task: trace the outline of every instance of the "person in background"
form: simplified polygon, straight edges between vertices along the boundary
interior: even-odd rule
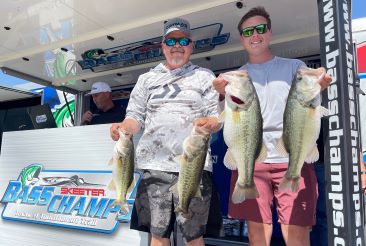
[[[293,77],[301,66],[306,66],[301,60],[281,58],[273,55],[269,47],[272,35],[271,17],[263,7],[255,7],[243,16],[238,25],[238,30],[241,36],[240,40],[248,55],[248,63],[238,69],[247,70],[252,80],[259,98],[263,119],[263,141],[267,149],[267,159],[262,163],[255,163],[254,180],[260,196],[256,199],[250,199],[238,204],[229,203],[229,217],[247,220],[250,246],[257,246],[270,245],[272,230],[272,214],[273,200],[275,203],[283,236],[287,245],[306,246],[310,245],[309,238],[309,232],[315,221],[315,212],[317,197],[317,181],[312,164],[305,164],[302,168],[299,192],[278,192],[278,186],[288,167],[288,158],[278,153],[275,147],[283,132],[283,116]],[[216,90],[220,93],[220,97],[224,99],[225,87],[228,82],[220,76],[212,82]],[[328,74],[320,83],[322,90],[326,88],[332,80]],[[237,171],[232,173],[232,188],[237,178]]]
[[[104,82],[95,82],[92,86],[91,91],[86,95],[91,95],[94,102],[97,108],[97,112],[86,111],[82,116],[81,125],[94,125],[99,124],[114,123],[122,121],[124,118],[126,113],[126,109],[124,107],[115,105],[112,99],[112,94],[110,86]]]
[[[212,177],[212,159],[208,152],[200,186],[202,198],[193,198],[189,206],[189,211],[194,215],[189,220],[174,211],[178,204],[178,196],[169,189],[177,182],[180,166],[177,157],[182,154],[182,147],[183,141],[190,133],[194,125],[203,128],[206,132],[213,133],[218,131],[221,126],[218,120],[218,93],[212,88],[212,82],[215,78],[214,74],[209,70],[193,64],[189,61],[193,48],[193,44],[190,33],[190,23],[182,18],[175,18],[167,21],[164,25],[164,31],[161,46],[166,60],[148,72],[140,76],[130,96],[125,120],[120,123],[113,124],[110,129],[111,138],[115,141],[119,139],[119,131],[130,134],[136,134],[143,128],[143,132],[136,149],[136,158],[135,167],[143,171],[142,179],[139,184],[131,218],[131,228],[151,233],[151,245],[170,245],[170,236],[176,221],[186,245],[204,245],[203,236],[205,232],[210,206],[211,197],[219,195],[214,189]],[[220,211],[216,211],[217,217],[221,217]]]

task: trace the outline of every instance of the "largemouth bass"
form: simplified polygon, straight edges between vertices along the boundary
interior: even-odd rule
[[[170,189],[175,193],[178,194],[179,202],[175,212],[181,212],[183,217],[189,219],[192,217],[192,213],[188,211],[189,206],[190,202],[193,197],[198,197],[202,199],[202,196],[199,188],[203,170],[205,163],[208,149],[209,145],[210,134],[201,128],[197,127],[194,127],[190,135],[186,137],[183,143],[183,155],[178,158],[180,163],[180,170],[177,183]]]
[[[224,122],[224,139],[228,149],[224,158],[224,163],[226,167],[232,170],[238,170],[238,176],[232,196],[232,203],[240,203],[247,199],[257,198],[259,195],[253,177],[255,161],[260,161],[265,159],[266,155],[266,151],[262,143],[262,137],[263,133],[262,124],[263,121],[258,97],[253,84],[247,72],[242,70],[222,74],[223,78],[229,82],[225,89],[225,110],[220,117]]]
[[[112,190],[116,191],[117,196],[115,201],[114,201],[113,205],[119,205],[121,209],[124,213],[128,213],[128,207],[126,203],[126,197],[127,193],[131,191],[134,186],[134,147],[132,139],[132,135],[126,134],[120,131],[120,138],[116,143],[113,152],[112,158],[110,162],[112,166],[112,179],[108,187],[111,191]]]
[[[289,164],[285,175],[279,186],[280,191],[290,190],[294,192],[298,191],[301,172],[304,162],[313,163],[319,159],[319,154],[316,143],[320,132],[321,117],[328,114],[328,110],[320,106],[321,100],[320,96],[321,88],[319,81],[323,79],[325,75],[325,68],[314,69],[303,67],[298,70],[293,80],[287,101],[283,118],[283,135],[279,143],[278,150],[285,155],[287,151],[289,158]]]

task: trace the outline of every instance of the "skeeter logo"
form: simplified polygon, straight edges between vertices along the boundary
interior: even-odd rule
[[[0,201],[6,204],[2,216],[3,219],[37,223],[108,233],[113,233],[117,228],[120,221],[129,221],[128,215],[120,214],[120,209],[119,205],[111,205],[115,199],[116,194],[107,189],[107,185],[111,179],[111,171],[93,171],[45,170],[38,164],[32,164],[23,169],[17,180],[10,181],[5,193]],[[140,174],[135,172],[135,177],[136,185],[131,193],[127,195],[129,204],[133,203],[137,185],[140,178]]]

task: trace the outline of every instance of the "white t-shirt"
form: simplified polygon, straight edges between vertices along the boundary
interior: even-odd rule
[[[252,80],[259,98],[263,120],[263,142],[267,149],[267,159],[263,162],[276,163],[288,162],[288,157],[284,157],[279,153],[275,149],[278,142],[282,135],[283,125],[283,116],[288,96],[294,75],[295,75],[299,67],[306,66],[305,63],[300,60],[283,58],[279,57],[274,57],[273,59],[261,64],[252,64],[248,63],[241,67],[240,70],[247,70]]]
[[[177,160],[177,156],[181,155],[183,150],[182,147],[183,140],[189,135],[193,127],[192,123],[194,119],[206,116],[214,116],[218,117],[217,107],[218,99],[218,93],[212,88],[212,81],[216,78],[210,70],[198,67],[189,62],[181,68],[170,71],[162,64],[160,64],[146,73],[141,75],[131,93],[129,103],[127,109],[126,118],[132,118],[138,121],[140,125],[144,130],[137,146],[136,151],[136,168],[143,169],[151,169],[169,172],[179,172],[180,168]],[[212,161],[208,152],[204,169],[212,172]]]

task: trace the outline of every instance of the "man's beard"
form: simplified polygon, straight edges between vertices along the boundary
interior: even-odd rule
[[[177,58],[172,58],[172,65],[177,66],[184,65],[183,62],[184,64],[184,59],[181,57],[175,57]]]
[[[172,60],[172,64],[175,66],[179,66],[184,65],[184,59],[181,55],[180,57],[173,57]],[[180,48],[174,48],[176,47],[172,48],[171,52],[181,52],[182,54],[184,53],[184,49]]]

